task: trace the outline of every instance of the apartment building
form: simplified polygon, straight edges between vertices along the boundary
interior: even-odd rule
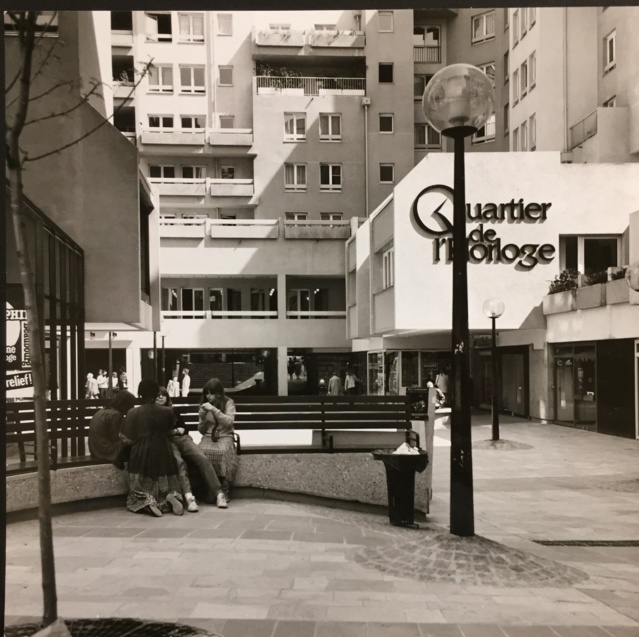
[[[38,18],[38,35],[33,56],[33,76],[27,121],[20,142],[22,150],[32,161],[25,163],[23,174],[24,210],[38,306],[44,326],[43,334],[51,398],[84,398],[85,370],[97,373],[98,366],[108,368],[108,334],[159,329],[158,205],[146,177],[140,173],[138,151],[106,120],[112,112],[108,91],[95,91],[85,100],[93,82],[103,77],[111,62],[109,14],[88,12],[43,12]],[[10,399],[30,397],[34,389],[30,376],[29,339],[12,220],[8,214],[6,243],[7,299],[13,307],[11,333],[16,339],[15,352],[7,354],[7,394]],[[18,38],[10,18],[5,15],[5,48],[8,122],[12,117],[18,86],[12,81],[20,65]],[[124,350],[113,355],[113,368],[130,365]],[[98,364],[91,341],[105,348]]]
[[[605,136],[603,125],[579,147],[572,140],[582,120],[599,107],[615,77],[614,93],[624,111],[609,128],[617,132],[622,116],[633,132],[634,41],[624,36],[622,48],[614,48],[618,65],[603,76],[604,39],[614,32],[617,43],[636,17],[636,8],[577,8],[366,10],[275,12],[115,12],[111,13],[114,100],[124,106],[115,116],[116,126],[140,148],[140,168],[160,194],[162,330],[138,336],[125,345],[136,375],[152,373],[159,365],[163,379],[189,365],[195,389],[214,374],[231,387],[260,383],[270,393],[316,393],[334,368],[356,367],[365,391],[371,366],[364,344],[353,341],[352,322],[370,331],[378,289],[351,285],[353,258],[362,271],[379,265],[346,252],[344,242],[384,203],[392,208],[395,189],[424,158],[451,149],[449,142],[427,125],[420,105],[423,91],[431,76],[449,63],[466,62],[479,67],[495,82],[496,113],[467,144],[468,153],[550,150],[560,153],[564,162],[596,161],[588,146],[598,145]],[[388,277],[393,268],[393,240],[372,247]],[[596,156],[602,161],[633,162],[632,134],[624,136],[628,152]],[[151,59],[148,73],[130,96],[139,72]],[[434,355],[443,359],[448,345],[443,342]]]

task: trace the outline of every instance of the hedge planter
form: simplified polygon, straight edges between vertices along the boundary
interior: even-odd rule
[[[577,290],[576,301],[577,309],[587,309],[599,307],[606,304],[606,283],[601,283],[580,288]]]
[[[624,278],[610,281],[606,284],[606,301],[609,305],[621,303],[629,303],[629,287]]]
[[[569,290],[547,295],[543,298],[543,311],[544,315],[548,315],[572,311],[577,308],[576,301],[576,290]]]

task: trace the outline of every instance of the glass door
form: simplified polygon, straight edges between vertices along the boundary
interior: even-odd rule
[[[525,381],[525,358],[523,354],[515,353],[511,354],[503,353],[501,357],[502,374],[501,372],[502,385],[500,409],[509,412],[513,415],[523,416],[527,416]]]

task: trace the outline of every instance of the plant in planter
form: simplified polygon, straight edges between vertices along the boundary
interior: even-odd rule
[[[625,278],[627,268],[625,265],[624,267],[614,268],[610,268],[609,280],[612,281]]]
[[[577,282],[579,274],[577,270],[573,269],[565,269],[550,283],[548,294],[553,294],[565,291],[576,290],[578,286]]]
[[[585,275],[582,280],[582,286],[589,286],[604,283],[607,281],[608,277],[607,270],[602,271],[594,272],[588,275]]]

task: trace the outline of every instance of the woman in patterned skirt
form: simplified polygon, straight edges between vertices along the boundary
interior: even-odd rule
[[[236,410],[234,401],[226,396],[223,386],[219,379],[215,378],[208,381],[203,388],[199,411],[199,421],[198,430],[203,435],[199,444],[206,456],[211,462],[221,483],[227,502],[229,499],[230,484],[234,477],[238,462],[234,442],[234,422]]]
[[[123,427],[123,433],[132,443],[128,466],[128,486],[127,509],[133,512],[145,512],[159,517],[164,513],[171,511],[177,515],[183,515],[182,497],[177,468],[168,434],[174,427],[174,418],[172,409],[155,404],[160,389],[158,383],[150,379],[144,379],[139,383],[138,394],[143,404],[128,411]]]

